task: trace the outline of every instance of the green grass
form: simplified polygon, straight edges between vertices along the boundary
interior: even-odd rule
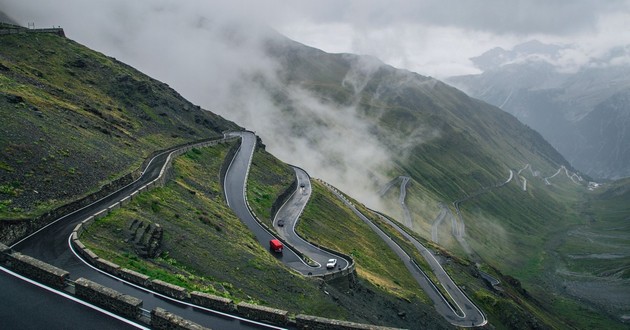
[[[284,191],[289,188],[292,182],[296,179],[293,169],[270,154],[261,148],[257,148],[254,153],[247,184],[247,191],[248,201],[251,207],[260,220],[265,222],[271,229],[272,225],[271,212],[273,204]]]
[[[0,208],[0,219],[30,219],[96,191],[103,185],[137,169],[152,152],[195,140],[220,136],[220,132],[237,126],[209,112],[196,108],[165,84],[154,80],[126,65],[68,39],[51,34],[2,35],[0,46],[2,50],[0,78],[0,111],[4,133],[0,135],[0,185],[4,186],[17,180],[23,185],[11,198],[11,207]],[[1,194],[0,200],[8,200]]]
[[[358,275],[385,291],[405,299],[412,299],[417,298],[426,303],[431,302],[410,274],[404,265],[382,239],[319,182],[312,181],[313,192],[296,229],[301,236],[308,240],[352,256],[355,260]]]
[[[213,293],[239,301],[248,301],[285,309],[295,313],[303,312],[337,318],[349,318],[348,311],[337,308],[335,303],[319,289],[318,282],[301,276],[289,270],[269,253],[265,247],[260,246],[242,222],[232,213],[223,200],[218,175],[220,166],[230,145],[221,145],[216,147],[193,150],[174,161],[174,178],[165,186],[142,194],[129,205],[95,222],[81,238],[84,243],[100,255],[123,266],[190,289]],[[164,229],[162,248],[164,252],[156,259],[142,259],[137,256],[128,240],[128,227],[133,219],[160,224]]]

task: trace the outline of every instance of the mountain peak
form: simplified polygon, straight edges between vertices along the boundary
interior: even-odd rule
[[[470,58],[475,66],[484,71],[493,70],[510,63],[533,60],[548,59],[557,58],[561,50],[565,49],[566,47],[554,44],[546,44],[537,40],[531,40],[514,46],[511,51],[500,47],[497,47],[491,49],[478,56]]]

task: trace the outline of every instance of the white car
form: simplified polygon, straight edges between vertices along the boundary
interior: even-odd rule
[[[329,259],[326,265],[326,266],[328,269],[335,268],[337,264],[337,259]]]

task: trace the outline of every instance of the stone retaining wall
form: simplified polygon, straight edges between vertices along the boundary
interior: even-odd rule
[[[209,329],[192,322],[184,319],[161,308],[157,307],[151,312],[151,327],[154,329],[182,330],[198,330]]]
[[[118,276],[119,274],[120,266],[114,263],[104,259],[98,258],[93,261],[94,266],[108,273]]]
[[[119,271],[118,275],[123,279],[135,284],[142,286],[148,286],[149,284],[150,277],[146,275],[139,273],[135,271],[124,268],[123,268]]]
[[[10,252],[10,248],[5,245],[1,243],[0,244],[0,263],[4,263],[8,258],[7,254],[11,253]]]
[[[237,311],[236,306],[231,299],[205,293],[195,291],[190,294],[191,302],[196,305],[209,308],[213,310],[229,313],[233,313]]]
[[[296,191],[297,187],[297,176],[292,182],[289,187],[286,188],[276,199],[273,203],[271,209],[271,219],[273,220],[275,217],[278,211],[295,191]]]
[[[237,305],[237,311],[242,315],[248,318],[252,319],[271,323],[276,324],[284,325],[288,323],[288,312],[283,310],[262,306],[242,302]]]
[[[83,278],[80,278],[75,281],[75,295],[79,298],[129,318],[138,319],[141,314],[141,308],[143,304],[143,301],[139,299],[119,292]]]
[[[296,322],[298,329],[321,330],[346,330],[344,329],[353,330],[395,330],[396,328],[385,327],[365,324],[356,323],[345,321],[336,320],[313,316],[305,315],[300,314],[296,316]]]
[[[7,265],[16,272],[42,283],[54,287],[62,289],[66,286],[66,281],[69,277],[69,272],[63,270],[39,260],[26,255],[24,255],[18,252],[13,252],[15,253],[5,255]]]
[[[140,176],[140,169],[102,186],[100,190],[71,203],[61,206],[47,213],[32,219],[6,220],[0,221],[0,242],[11,245],[26,237],[64,215],[70,213],[88,205],[131,183]]]
[[[150,287],[155,291],[176,299],[181,300],[185,300],[189,298],[189,295],[186,289],[182,287],[165,282],[160,280],[155,279],[150,281]]]

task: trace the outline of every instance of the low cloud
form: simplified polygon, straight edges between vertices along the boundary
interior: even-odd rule
[[[492,0],[481,6],[478,2],[444,1],[363,1],[283,2],[278,0],[262,3],[257,1],[145,0],[129,1],[119,0],[97,1],[61,0],[53,2],[23,0],[0,4],[2,9],[20,23],[35,22],[36,27],[63,26],[69,37],[127,63],[170,85],[191,101],[259,133],[271,151],[285,161],[304,167],[312,174],[323,178],[357,196],[371,190],[371,181],[375,174],[388,167],[390,144],[404,145],[405,139],[381,142],[374,137],[371,124],[361,119],[355,103],[342,107],[325,102],[299,85],[284,90],[293,110],[279,107],[267,91],[260,86],[260,80],[280,88],[278,63],[266,56],[260,44],[264,37],[272,33],[270,26],[302,42],[331,51],[373,55],[392,65],[439,77],[480,71],[467,59],[495,46],[508,48],[533,36],[547,42],[562,42],[571,38],[590,41],[576,53],[566,52],[561,59],[580,66],[584,59],[580,54],[604,53],[627,38],[628,1],[613,1],[603,4],[599,1],[562,2],[537,0],[532,2]],[[366,58],[348,73],[343,83],[359,94],[379,63],[372,59]],[[437,136],[439,132],[419,126],[410,136],[415,142]],[[625,63],[626,57],[617,57],[609,63]],[[377,200],[372,196],[360,196],[366,201]]]
[[[320,97],[299,86],[284,86],[280,79],[281,69],[275,60],[266,55],[261,43],[275,32],[261,24],[258,19],[244,20],[238,16],[237,5],[213,6],[202,2],[148,1],[117,1],[90,3],[68,0],[35,8],[28,3],[13,6],[21,20],[47,21],[56,16],[64,27],[68,36],[115,57],[168,84],[192,101],[259,134],[270,151],[284,161],[304,168],[312,175],[326,180],[374,207],[378,207],[379,201],[375,194],[376,189],[370,179],[389,166],[389,151],[372,134],[368,123],[360,119],[354,105],[340,106],[323,101]],[[370,58],[361,61],[360,66],[349,72],[343,83],[358,93],[364,88],[371,75],[382,63]],[[270,91],[281,90],[286,98],[282,105],[277,104]],[[68,7],[77,16],[64,12]],[[262,5],[253,5],[253,10]]]

